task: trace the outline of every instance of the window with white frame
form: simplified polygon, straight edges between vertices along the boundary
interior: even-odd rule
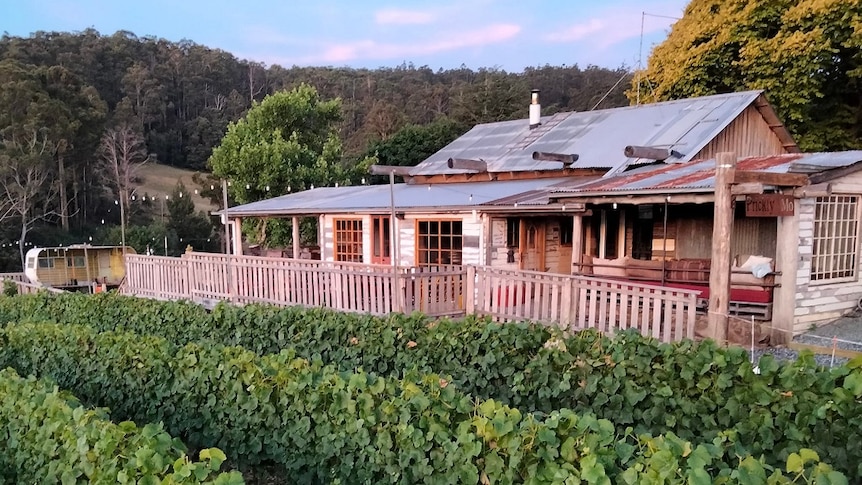
[[[859,197],[852,195],[836,195],[816,198],[815,212],[811,280],[815,282],[835,282],[855,280],[856,276],[858,256],[859,208]]]

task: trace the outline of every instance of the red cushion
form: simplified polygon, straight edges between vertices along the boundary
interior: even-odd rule
[[[734,301],[756,303],[768,303],[772,301],[772,291],[767,289],[737,289],[732,288],[730,294],[730,300]]]
[[[730,293],[730,300],[736,302],[761,303],[771,303],[773,295],[771,289],[764,289],[757,287],[751,287],[759,289],[747,289],[731,288]],[[708,285],[700,285],[692,283],[680,283],[666,282],[664,286],[674,288],[693,290],[701,292],[697,298],[708,299],[710,296],[710,291]],[[661,286],[661,282],[657,281],[634,281],[628,280],[633,283]]]
[[[746,289],[732,288],[730,291],[730,300],[737,302],[762,303],[768,303],[772,301],[772,291],[768,289]],[[699,298],[708,299],[710,295],[710,291],[708,286],[703,286],[694,284],[678,283],[666,283],[666,286],[685,289],[697,290],[701,291]]]

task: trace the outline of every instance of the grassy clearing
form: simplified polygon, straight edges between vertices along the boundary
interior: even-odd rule
[[[209,200],[193,193],[196,188],[200,188],[192,181],[192,176],[196,171],[183,169],[161,164],[148,163],[142,167],[139,172],[141,183],[137,190],[138,195],[146,193],[159,199],[163,199],[165,195],[172,194],[178,181],[181,181],[191,193],[192,198],[195,204],[196,211],[203,211],[208,212],[217,209]]]

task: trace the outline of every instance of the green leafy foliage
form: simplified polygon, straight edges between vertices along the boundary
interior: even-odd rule
[[[303,84],[294,89],[272,94],[259,103],[255,103],[243,118],[229,125],[227,132],[219,145],[213,151],[209,163],[215,175],[233,180],[229,192],[238,203],[248,203],[267,197],[266,187],[278,194],[288,193],[288,188],[298,191],[307,189],[311,186],[321,186],[348,182],[349,176],[340,165],[341,144],[334,126],[341,116],[341,104],[339,100],[322,101],[314,87]]]
[[[376,140],[370,143],[365,153],[365,157],[375,157],[378,164],[385,165],[408,166],[414,166],[426,159],[464,133],[468,127],[450,119],[444,117],[426,125],[409,124],[403,127],[386,139]],[[387,177],[375,176],[371,180],[380,183],[389,182]]]
[[[686,8],[684,17],[675,23],[667,39],[653,50],[646,69],[634,78],[634,87],[628,94],[632,100],[640,95],[640,101],[664,100],[753,89],[763,90],[804,151],[838,150],[862,147],[862,105],[858,96],[862,72],[862,3],[855,0],[756,0],[731,2],[720,0],[692,0]]]
[[[399,378],[413,372],[441,374],[462,392],[484,399],[492,399],[528,412],[550,413],[563,407],[613,421],[620,432],[630,426],[634,433],[665,434],[671,432],[685,440],[700,442],[715,440],[724,430],[735,429],[745,450],[766,457],[768,463],[779,464],[798,448],[812,448],[849,476],[862,477],[862,450],[845,446],[862,440],[862,408],[857,402],[862,391],[862,370],[852,364],[831,371],[817,368],[810,355],[791,365],[780,365],[768,356],[760,361],[761,375],[754,374],[747,356],[741,349],[721,349],[710,342],[662,344],[629,331],[611,339],[590,331],[567,335],[549,327],[524,324],[496,324],[476,319],[431,321],[420,315],[394,315],[384,318],[311,309],[249,305],[242,307],[220,305],[212,313],[187,302],[161,302],[109,294],[96,295],[37,295],[0,298],[0,324],[31,318],[89,325],[98,330],[124,330],[163,337],[177,346],[192,342],[240,346],[260,356],[291,348],[299,357],[331,363],[342,371],[363,370],[370,373]]]
[[[545,415],[526,413],[493,400],[474,400],[437,375],[411,372],[398,380],[360,372],[346,373],[321,363],[297,358],[292,350],[261,357],[238,347],[191,344],[178,348],[162,339],[123,332],[97,332],[90,328],[76,325],[21,323],[7,325],[0,334],[0,365],[14,365],[23,373],[48,376],[86,400],[112,407],[114,413],[149,421],[163,421],[170,432],[184,437],[191,446],[219,446],[238,462],[255,463],[266,461],[278,463],[295,482],[390,483],[684,483],[698,479],[721,479],[719,483],[753,483],[749,477],[769,477],[770,483],[790,483],[794,478],[808,479],[820,472],[842,484],[843,476],[805,450],[794,450],[803,460],[787,461],[787,466],[775,467],[748,454],[735,432],[722,433],[709,443],[694,444],[670,433],[664,436],[636,435],[629,428],[620,433],[611,421],[563,409]]]
[[[341,103],[339,99],[323,101],[314,87],[302,83],[292,90],[273,93],[259,103],[255,102],[243,118],[229,124],[227,132],[208,160],[214,175],[232,181],[228,190],[233,199],[240,203],[248,203],[267,198],[274,194],[284,194],[316,187],[348,184],[353,180],[358,181],[358,174],[368,166],[362,163],[350,169],[341,163],[342,145],[335,125],[341,118]],[[268,245],[283,246],[289,244],[287,222],[275,219],[270,221],[251,220],[252,227],[246,232],[250,240]]]
[[[0,475],[0,483],[115,483],[210,484],[239,485],[245,482],[237,472],[219,474],[218,470],[227,457],[218,449],[201,450],[199,463],[190,460],[182,443],[168,435],[159,425],[149,424],[141,428],[128,421],[116,424],[108,420],[103,409],[86,410],[72,396],[41,380],[20,378],[11,368],[0,371]]]

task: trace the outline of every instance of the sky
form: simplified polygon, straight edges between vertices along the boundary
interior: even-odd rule
[[[173,41],[185,39],[210,47],[226,50],[239,58],[284,66],[327,66],[363,68],[394,67],[403,63],[447,69],[464,65],[472,69],[483,67],[519,72],[528,66],[566,65],[637,68],[640,58],[645,65],[650,49],[665,38],[675,18],[681,17],[688,0],[438,0],[434,1],[386,0],[146,0],[0,0],[0,31],[15,36],[27,36],[36,31],[80,31],[91,27],[108,36],[121,29],[142,36],[153,36]],[[641,26],[644,33],[641,49]]]

